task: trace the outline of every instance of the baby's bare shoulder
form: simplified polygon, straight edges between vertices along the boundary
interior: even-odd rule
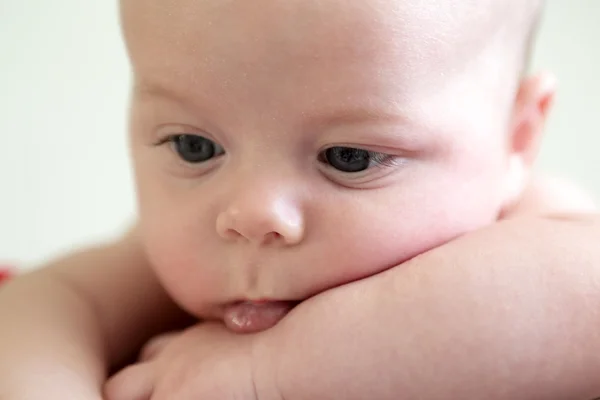
[[[160,284],[147,259],[140,243],[136,227],[124,236],[109,243],[69,254],[30,274],[26,274],[15,279],[15,284],[27,291],[37,282],[47,282],[49,289],[45,295],[52,296],[55,292],[67,290],[73,295],[69,297],[74,302],[84,304],[90,312],[88,320],[93,321],[96,328],[101,330],[112,365],[122,362],[124,358],[130,357],[149,337],[178,325],[185,315],[173,302]]]

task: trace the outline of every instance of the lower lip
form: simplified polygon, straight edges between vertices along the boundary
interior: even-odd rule
[[[233,303],[225,308],[224,317],[224,322],[228,329],[236,333],[254,333],[266,330],[277,324],[297,303],[286,301],[273,301],[262,300],[258,301]]]

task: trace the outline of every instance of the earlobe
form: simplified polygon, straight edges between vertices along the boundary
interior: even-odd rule
[[[556,82],[553,75],[546,73],[541,73],[523,80],[515,100],[511,129],[509,133],[509,143],[505,189],[505,196],[504,211],[514,206],[528,186],[530,172],[539,150],[543,134],[543,130],[554,100],[556,89]]]

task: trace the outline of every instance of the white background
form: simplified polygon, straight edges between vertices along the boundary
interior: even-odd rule
[[[125,131],[129,73],[123,46],[120,41],[116,0],[0,0],[0,262],[16,262],[25,267],[32,266],[67,250],[108,238],[122,231],[133,218],[135,209],[131,175],[127,155]],[[600,0],[550,0],[542,26],[533,65],[534,70],[547,69],[556,72],[560,82],[559,100],[549,126],[538,169],[571,178],[591,191],[596,198],[600,199],[600,56]]]

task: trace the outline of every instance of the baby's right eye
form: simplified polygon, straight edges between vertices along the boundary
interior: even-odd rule
[[[198,164],[208,161],[213,158],[221,155],[225,153],[223,147],[213,141],[202,136],[191,134],[182,134],[178,135],[174,135],[168,138],[167,141],[172,143],[173,149],[176,151],[180,158],[189,163]]]

